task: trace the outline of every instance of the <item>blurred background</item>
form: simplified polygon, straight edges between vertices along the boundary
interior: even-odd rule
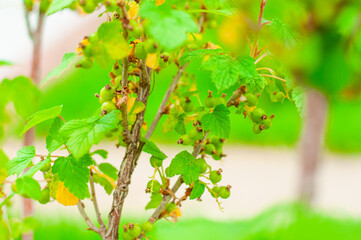
[[[151,234],[151,239],[333,239],[358,239],[361,234],[361,190],[359,186],[361,179],[361,129],[358,125],[361,121],[361,97],[352,99],[344,98],[334,98],[330,100],[322,160],[317,173],[315,193],[313,209],[305,209],[300,205],[294,203],[297,196],[299,173],[299,143],[302,127],[302,120],[293,104],[289,100],[282,103],[273,103],[268,100],[268,96],[262,94],[259,105],[276,115],[272,128],[259,135],[252,133],[252,123],[240,115],[231,115],[231,136],[223,151],[228,155],[220,162],[211,163],[214,168],[222,167],[224,174],[224,182],[232,184],[232,196],[222,202],[223,212],[219,209],[217,203],[209,196],[204,197],[202,203],[195,201],[186,201],[182,208],[182,216],[176,225],[162,220]],[[40,86],[42,94],[40,105],[40,110],[57,105],[63,105],[62,115],[66,120],[87,117],[99,109],[98,100],[93,96],[109,81],[108,72],[96,65],[91,70],[71,69],[59,77],[51,79]],[[44,27],[40,66],[42,79],[61,62],[64,53],[74,51],[84,36],[95,32],[105,18],[97,16],[103,11],[99,10],[89,15],[81,15],[73,11],[65,10],[46,18]],[[0,67],[0,79],[13,78],[20,75],[29,76],[32,57],[32,44],[26,29],[23,4],[21,0],[0,0],[0,60],[10,61],[13,65]],[[36,205],[34,215],[38,222],[34,235],[35,239],[98,239],[97,235],[88,231],[75,207],[65,207],[55,202],[46,205]],[[144,153],[133,176],[129,196],[126,200],[124,215],[124,221],[139,220],[144,221],[150,213],[143,210],[150,197],[145,195],[146,176],[151,176],[153,171],[149,163],[149,156]],[[11,118],[5,129],[5,137],[1,140],[3,150],[10,159],[16,156],[16,152],[24,144],[19,136],[25,122],[18,116],[11,105],[6,109]],[[146,115],[146,122],[151,122],[166,90],[177,70],[174,65],[156,75],[155,87],[149,99],[150,103]],[[181,149],[175,144],[179,137],[173,134],[164,134],[158,126],[152,140],[159,143],[160,148],[171,158]],[[201,71],[196,64],[191,64],[187,70],[196,75],[199,88],[214,90],[209,72]],[[45,138],[50,126],[50,121],[36,127],[36,147],[45,151]],[[114,165],[118,166],[123,153],[111,143],[102,143],[98,148],[109,149],[109,158]],[[104,218],[109,210],[112,199],[99,187],[99,202]],[[21,199],[14,200],[11,214],[21,215]],[[269,0],[269,9],[275,8],[278,1]],[[216,32],[209,31],[211,38]]]

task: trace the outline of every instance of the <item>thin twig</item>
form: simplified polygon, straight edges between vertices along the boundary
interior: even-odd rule
[[[92,199],[93,204],[95,212],[96,212],[96,216],[101,229],[105,229],[106,227],[101,217],[101,216],[98,205],[96,197],[96,195],[92,173],[91,174],[90,179],[89,179],[91,191]]]
[[[84,205],[81,200],[79,200],[77,205],[79,210],[79,211],[87,224],[90,230],[91,230],[99,234],[101,234],[101,230],[94,225],[90,219],[85,211]]]
[[[171,95],[174,91],[180,78],[183,74],[185,69],[187,66],[187,64],[183,65],[185,66],[180,67],[177,73],[174,77],[172,82],[169,87],[161,103],[151,125],[148,130],[145,136],[146,139],[150,139],[150,138],[155,130],[163,114],[163,111]]]
[[[267,74],[260,74],[261,76],[273,78],[277,79],[281,81],[286,82],[286,80],[282,78],[275,76]]]
[[[25,7],[25,19],[27,31],[29,36],[32,41],[33,41],[34,37],[34,33],[31,27],[30,23],[29,14],[30,13]]]

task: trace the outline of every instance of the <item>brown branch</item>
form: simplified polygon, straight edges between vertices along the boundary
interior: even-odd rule
[[[100,229],[96,227],[90,219],[85,211],[84,205],[81,200],[79,200],[77,205],[79,210],[79,211],[87,224],[89,228],[89,230],[91,230],[101,235],[102,237],[102,233]]]
[[[93,204],[95,212],[96,212],[96,216],[101,229],[104,230],[106,229],[106,227],[101,217],[101,216],[98,205],[96,197],[94,182],[92,174],[93,174],[91,171],[91,175],[89,180],[90,184],[92,199]]]
[[[151,125],[148,130],[145,136],[146,139],[150,139],[150,138],[155,130],[157,125],[158,125],[160,119],[163,114],[163,111],[171,95],[175,89],[179,80],[188,64],[183,65],[185,66],[180,67],[176,75],[177,76],[174,76],[173,80],[168,89],[161,103]]]

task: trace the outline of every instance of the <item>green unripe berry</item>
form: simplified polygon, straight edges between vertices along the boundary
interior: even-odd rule
[[[153,156],[150,158],[150,163],[153,168],[157,167],[161,167],[163,162],[163,160]]]
[[[215,99],[214,98],[215,106],[216,106],[221,104],[226,105],[227,103],[226,99],[222,97],[220,97]]]
[[[98,40],[98,36],[97,32],[94,33],[88,36],[88,40],[91,44],[94,43],[98,42],[99,38]]]
[[[254,123],[260,123],[267,118],[267,115],[266,115],[264,110],[261,108],[256,108],[256,110],[255,108],[251,114],[251,118]]]
[[[205,148],[205,153],[210,155],[215,154],[216,154],[216,148],[213,144],[209,143],[211,144],[206,144],[204,148]]]
[[[204,136],[204,132],[202,128],[203,127],[194,127],[190,130],[189,135],[189,137],[195,141],[197,141],[202,140]]]
[[[208,166],[206,162],[203,158],[199,158],[195,160],[194,163],[199,166],[200,172],[200,174],[202,174],[206,172],[208,168]]]
[[[226,199],[229,198],[230,194],[231,194],[230,191],[230,186],[223,186],[221,187],[220,187],[219,191],[219,195],[222,199]]]
[[[82,8],[84,12],[90,14],[88,13],[92,13],[95,10],[97,6],[93,1],[89,0],[79,0],[79,4]]]
[[[144,46],[147,53],[153,53],[157,52],[158,46],[158,44],[152,39],[148,39],[144,42]]]
[[[259,124],[254,124],[252,130],[255,134],[260,134],[262,132],[262,128],[261,125],[263,124],[257,123]]]
[[[269,118],[266,119],[262,121],[262,125],[264,126],[264,129],[269,129],[272,125],[272,120]]]
[[[210,139],[210,143],[214,145],[216,148],[217,149],[221,149],[223,147],[225,140],[226,139],[222,139],[216,136],[212,136]]]
[[[161,184],[156,180],[155,179],[153,183],[153,180],[150,180],[147,184],[147,190],[153,194],[153,193],[157,193],[159,192],[161,188]]]
[[[140,26],[136,20],[132,19],[129,23],[132,27],[133,29],[128,31],[129,37],[132,38],[136,38],[136,39],[140,37],[142,32],[142,30]]]
[[[94,62],[93,59],[87,57],[83,57],[76,65],[76,67],[80,68],[89,69],[92,67]]]
[[[142,232],[142,228],[141,227],[138,223],[133,223],[135,224],[129,224],[128,227],[128,231],[129,235],[133,238],[137,238]]]
[[[42,190],[40,199],[39,200],[38,199],[39,203],[44,204],[48,203],[50,200],[50,190],[47,188],[46,188]]]
[[[188,113],[193,111],[195,106],[194,105],[194,104],[189,98],[187,99],[183,102],[181,104],[182,107],[185,112]]]
[[[285,94],[282,92],[277,92],[277,94],[275,96],[277,101],[279,102],[283,102],[283,101],[285,98]]]
[[[165,170],[165,173],[167,177],[171,177],[175,176],[175,174],[171,174],[170,169],[168,166]]]
[[[142,230],[146,233],[151,231],[153,227],[153,224],[148,221],[142,224]]]
[[[90,45],[87,45],[82,48],[82,53],[83,51],[84,56],[89,58],[93,57],[94,54],[92,50],[92,45],[88,44]]]
[[[106,86],[101,89],[100,93],[100,97],[105,101],[110,101],[115,97],[115,93],[111,86],[109,85],[111,84],[107,84]]]
[[[133,239],[130,235],[128,231],[127,232],[123,231],[122,234],[122,239],[125,240],[132,240]]]
[[[221,154],[217,153],[219,154],[212,154],[212,158],[217,161],[220,160],[221,160],[222,157]]]
[[[144,43],[138,43],[135,48],[134,52],[135,56],[139,59],[145,60],[147,56],[147,53],[145,49]]]
[[[211,192],[211,196],[215,198],[217,198],[220,190],[220,187],[216,186],[215,186],[211,189],[212,191]]]
[[[179,144],[188,145],[192,145],[194,144],[194,140],[188,135],[183,135],[178,141],[177,143]]]
[[[215,184],[221,181],[222,180],[221,169],[219,170],[215,170],[211,171],[209,175],[210,181],[214,184]]]
[[[111,112],[117,109],[115,104],[111,101],[105,101],[102,105],[101,107],[102,113],[105,112],[103,115]]]
[[[215,106],[215,101],[214,101],[215,99],[211,96],[207,96],[204,102],[205,106],[208,108],[214,108]]]
[[[159,62],[159,67],[163,69],[167,67],[168,67],[169,63],[169,61],[165,62],[165,61],[161,59]]]
[[[108,12],[112,12],[116,10],[117,8],[116,0],[105,0],[104,3],[105,6]]]
[[[112,73],[116,76],[118,77],[119,76],[122,74],[122,68],[117,64],[119,63],[115,63],[112,68]]]
[[[246,103],[251,107],[253,107],[257,105],[258,101],[258,100],[257,96],[254,95],[250,93],[248,93],[244,95],[246,98]]]
[[[40,169],[41,172],[48,172],[49,171],[51,167],[51,163],[45,163]]]

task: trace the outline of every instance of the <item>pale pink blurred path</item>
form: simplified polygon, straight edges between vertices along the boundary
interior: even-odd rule
[[[64,53],[70,52],[74,52],[79,43],[85,35],[88,35],[96,31],[100,24],[104,21],[104,17],[100,18],[98,16],[102,11],[101,9],[89,15],[80,15],[73,11],[65,10],[47,17],[45,21],[42,50],[41,73],[42,79],[54,68],[60,63]],[[7,60],[15,64],[12,67],[0,67],[0,81],[4,78],[12,78],[20,75],[24,75],[28,76],[30,72],[32,47],[31,42],[27,34],[22,3],[22,0],[0,0],[0,60]]]
[[[223,179],[220,184],[232,184],[232,193],[229,199],[223,200],[224,212],[220,211],[215,201],[207,192],[201,203],[194,200],[185,202],[182,209],[184,217],[208,217],[215,220],[224,219],[236,219],[252,216],[273,205],[292,201],[296,196],[298,166],[297,151],[293,149],[264,147],[254,147],[238,145],[227,146],[224,151],[228,156],[222,162],[209,160],[215,170],[221,167],[224,171]],[[317,192],[315,204],[322,209],[332,213],[338,213],[361,217],[361,190],[359,186],[361,179],[361,155],[346,156],[326,153],[320,168],[317,183]],[[144,208],[149,200],[149,195],[145,195],[145,186],[153,172],[149,162],[149,155],[143,153],[133,176],[129,194],[126,200],[125,216],[144,216]],[[36,213],[45,215],[55,212],[72,216],[77,211],[76,207],[66,207],[54,202],[48,205],[37,205]],[[103,144],[94,149],[109,149],[109,158],[114,166],[119,167],[123,154],[122,148],[118,149],[113,145]],[[112,198],[107,195],[104,190],[97,186],[99,206],[105,218],[110,208]],[[4,149],[9,156],[14,157],[21,144],[11,141],[5,144]],[[182,148],[159,145],[160,147],[169,157],[166,161],[170,161]],[[45,142],[38,142],[37,152],[46,154]],[[90,201],[86,201],[90,214],[93,215],[93,209]],[[180,197],[184,192],[184,188],[176,194]],[[99,163],[105,160],[98,159]],[[152,213],[148,211],[147,216]]]

